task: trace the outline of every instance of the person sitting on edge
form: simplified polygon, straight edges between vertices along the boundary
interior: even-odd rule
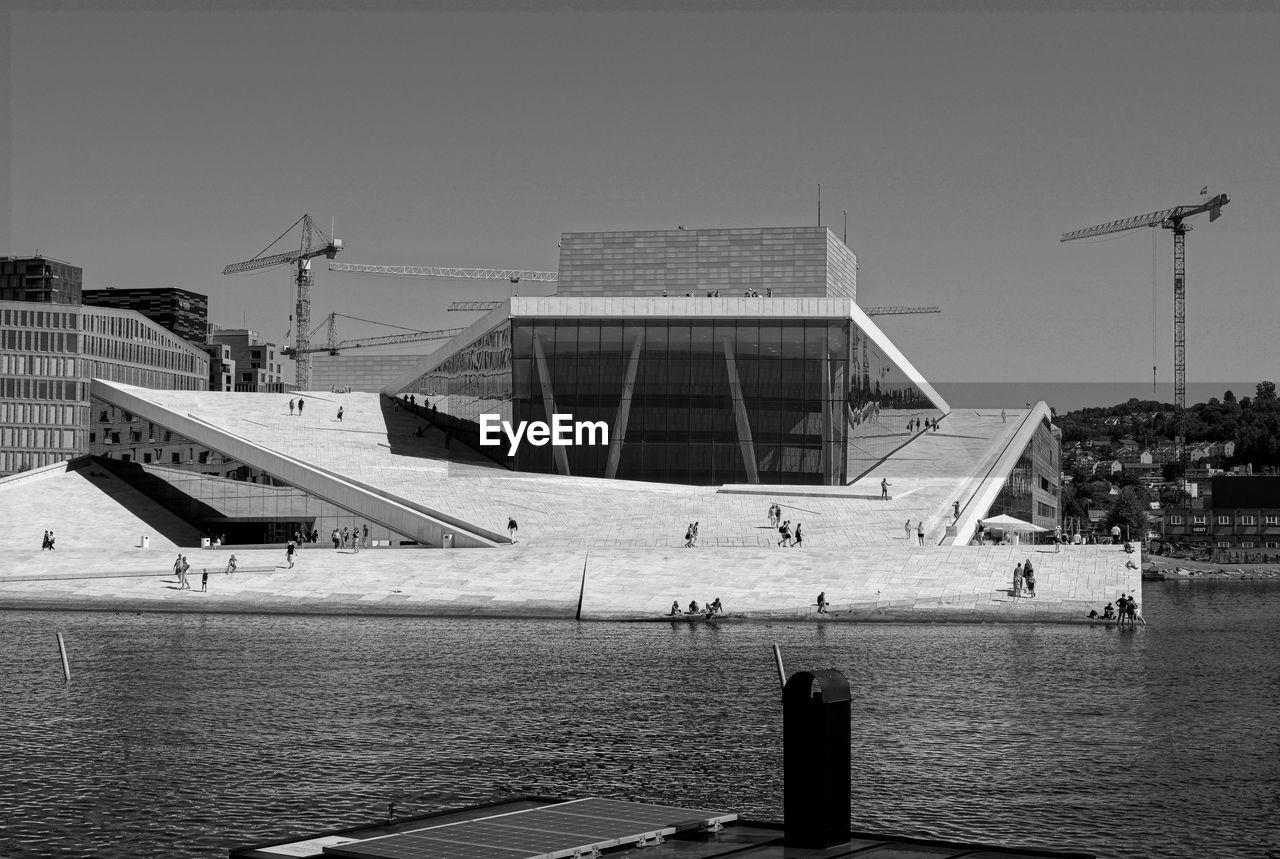
[[[827,613],[827,602],[824,591],[818,595],[817,600],[818,614]]]
[[[709,610],[710,614],[722,613],[723,610],[720,597],[718,597],[709,605]]]
[[[1109,602],[1104,608],[1102,615],[1102,619],[1115,619],[1115,612],[1113,604]]]
[[[689,603],[688,613],[693,614],[698,613],[699,609],[698,603],[694,599]]]
[[[669,616],[678,616],[683,614],[680,608],[677,600],[673,600],[669,614]]]

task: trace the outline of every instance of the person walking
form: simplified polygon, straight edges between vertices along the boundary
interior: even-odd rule
[[[768,520],[771,528],[777,528],[777,507],[776,503],[771,503],[768,510]],[[47,538],[47,532],[46,534],[46,540]]]
[[[904,528],[905,529],[906,539],[909,543],[911,536],[912,529],[911,526],[911,520],[908,518],[906,521]]]
[[[960,515],[959,503],[957,499],[957,501],[953,501],[953,518],[955,522],[958,522]]]
[[[1031,560],[1028,557],[1023,564],[1023,575],[1028,597],[1035,597],[1035,575]]]
[[[188,577],[188,572],[190,567],[186,556],[181,556],[180,575],[181,585],[181,589],[191,589]]]
[[[801,523],[797,523],[795,528],[792,547],[801,547],[802,539]]]
[[[362,536],[364,548],[369,548],[369,528],[367,524],[368,523],[364,523],[362,529]]]
[[[295,399],[290,399],[288,403],[289,412],[292,417],[295,409]]]
[[[304,400],[300,397],[297,402],[298,416],[301,416],[303,408]]]
[[[827,613],[827,601],[825,595],[825,590],[817,596],[817,605],[818,613],[821,614]]]
[[[342,406],[339,406],[337,413],[337,418],[338,422],[342,422],[343,418],[344,411]]]
[[[923,524],[922,520],[917,522],[917,530],[918,542],[920,546],[924,546],[924,535],[925,537],[924,531]]]
[[[881,485],[881,500],[888,500],[888,488],[892,485],[887,480],[887,478],[882,478]]]
[[[43,536],[41,550],[45,550],[49,548],[49,531],[45,529]]]
[[[1007,422],[1007,415],[1006,410],[1002,408],[1000,415],[1003,423]]]
[[[202,572],[202,586],[201,591],[202,593],[207,592],[208,580],[208,569],[203,567]]]
[[[1017,598],[1021,596],[1023,585],[1023,568],[1020,562],[1015,567],[1013,579],[1013,597]]]
[[[691,527],[692,535],[692,545],[696,548],[699,534],[699,522],[695,521]]]
[[[179,584],[179,589],[181,589],[182,581],[182,555],[179,553],[176,558],[173,565],[173,572]]]
[[[509,518],[507,529],[512,543],[517,542],[516,534],[518,533],[518,522],[513,518]]]
[[[48,549],[51,551],[55,550],[55,535],[53,530],[48,531]]]
[[[297,548],[297,544],[292,540],[290,540],[287,545],[286,550],[286,560],[289,568],[292,569],[294,566],[294,558]]]
[[[341,539],[342,547],[345,548],[347,547],[350,539],[348,527],[344,526],[341,532]]]
[[[686,531],[684,547],[688,549],[692,547],[693,534],[692,529],[692,523],[689,523]]]
[[[333,546],[335,550],[339,549],[340,543],[340,537],[338,529],[335,527],[331,534],[331,539]]]
[[[778,542],[779,546],[789,547],[791,542],[790,520],[785,520],[779,528],[779,532],[781,536]]]

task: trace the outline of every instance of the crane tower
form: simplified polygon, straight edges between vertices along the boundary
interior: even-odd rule
[[[331,260],[342,250],[342,240],[328,236],[317,226],[309,214],[304,214],[299,220],[251,260],[225,266],[223,275],[247,273],[282,264],[296,265],[296,317],[294,321],[295,339],[296,384],[300,390],[308,390],[310,385],[311,354],[310,343],[310,289],[314,281],[310,261],[315,257],[324,256]],[[270,255],[266,253],[299,225],[302,227],[299,249]]]
[[[1159,227],[1173,231],[1174,268],[1174,383],[1175,406],[1180,412],[1185,406],[1185,235],[1192,227],[1184,222],[1188,217],[1205,212],[1209,213],[1210,222],[1217,220],[1222,208],[1231,201],[1227,194],[1219,194],[1196,205],[1175,207],[1077,230],[1063,234],[1060,241],[1064,242],[1114,233],[1142,227]]]

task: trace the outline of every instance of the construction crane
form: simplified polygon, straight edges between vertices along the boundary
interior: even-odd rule
[[[1221,210],[1230,200],[1227,194],[1219,194],[1195,205],[1175,207],[1062,234],[1060,242],[1064,242],[1125,231],[1142,227],[1160,227],[1173,232],[1174,316],[1174,384],[1175,406],[1179,411],[1185,408],[1185,235],[1191,228],[1184,219],[1208,211],[1210,223],[1220,218]]]
[[[934,306],[874,306],[862,308],[863,312],[869,316],[899,315],[910,314],[941,313],[940,307]]]
[[[296,359],[301,355],[308,355],[321,352],[327,352],[331,355],[337,355],[345,349],[392,345],[414,342],[449,339],[466,330],[461,328],[427,331],[404,329],[409,333],[403,334],[343,340],[337,340],[337,317],[397,328],[403,327],[331,312],[322,323],[309,333],[309,339],[327,325],[328,329],[327,346],[287,347],[281,350],[285,356]]]
[[[327,235],[317,226],[309,214],[304,214],[299,220],[251,260],[226,266],[223,275],[247,273],[282,264],[296,265],[296,319],[292,320],[295,330],[295,343],[293,351],[296,363],[296,382],[299,390],[309,390],[311,364],[310,353],[316,351],[309,347],[310,327],[310,289],[313,283],[310,260],[322,255],[331,260],[342,250],[342,241]],[[298,249],[266,256],[272,248],[301,224],[301,239]]]
[[[378,265],[342,263],[329,263],[329,270],[391,276],[408,276],[446,278],[491,279],[504,279],[517,284],[523,280],[541,282],[557,282],[558,272],[523,270],[476,268]]]
[[[933,313],[941,313],[940,307],[934,306],[881,306],[863,308],[863,312],[870,316]],[[480,312],[494,309],[504,302],[498,301],[456,301],[447,306],[447,311]]]

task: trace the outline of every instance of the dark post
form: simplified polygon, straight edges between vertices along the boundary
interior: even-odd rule
[[[830,669],[796,673],[789,678],[783,692],[784,722],[784,823],[786,845],[796,847],[825,848],[849,842],[851,827],[850,796],[851,770],[850,697],[848,681],[839,670]]]

